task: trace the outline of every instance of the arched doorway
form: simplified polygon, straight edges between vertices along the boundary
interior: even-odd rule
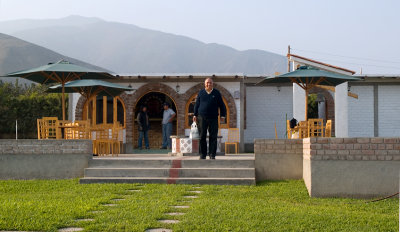
[[[336,135],[335,134],[335,108],[334,104],[335,104],[333,95],[329,92],[327,90],[316,87],[310,90],[309,95],[314,95],[316,106],[316,114],[317,114],[319,118],[324,118],[325,123],[327,119],[332,121],[332,136]]]
[[[149,138],[150,148],[157,149],[162,146],[162,126],[163,108],[162,104],[165,102],[169,103],[171,107],[170,108],[177,114],[177,107],[175,101],[171,97],[164,93],[160,92],[153,91],[145,94],[140,97],[136,104],[134,108],[133,128],[134,128],[133,134],[134,148],[137,148],[138,130],[137,131],[138,125],[136,119],[142,105],[147,106],[147,110],[149,117],[150,123]],[[177,117],[175,117],[173,123],[173,130],[172,135],[177,135]]]

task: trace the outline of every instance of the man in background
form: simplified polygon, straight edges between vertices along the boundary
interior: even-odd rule
[[[169,103],[165,102],[163,105],[164,111],[163,110],[162,129],[162,145],[160,149],[171,149],[171,139],[170,137],[172,133],[172,122],[176,114],[170,107]]]

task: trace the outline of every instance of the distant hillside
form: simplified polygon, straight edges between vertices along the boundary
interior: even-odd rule
[[[17,37],[61,53],[114,71],[118,73],[155,73],[166,72],[171,73],[175,72],[184,73],[219,73],[272,74],[276,72],[284,72],[286,68],[286,58],[280,55],[260,50],[251,50],[239,51],[227,46],[216,44],[208,44],[186,37],[141,28],[133,25],[104,21],[99,19],[76,16],[71,16],[63,19],[47,20],[24,20],[4,22],[0,23],[0,32],[9,33]]]
[[[97,66],[92,65],[60,54],[43,47],[33,44],[11,36],[0,33],[0,76],[4,75],[8,73],[22,70],[36,67],[47,64],[51,62],[56,62],[62,59],[68,60],[72,63],[86,67],[99,70],[106,70]]]

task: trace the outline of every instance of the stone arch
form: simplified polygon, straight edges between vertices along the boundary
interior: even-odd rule
[[[318,93],[323,95],[325,99],[325,101],[327,112],[326,116],[327,120],[332,120],[332,136],[336,135],[335,134],[335,104],[334,99],[332,95],[329,91],[326,90],[321,88],[315,87],[316,88],[312,88],[309,92],[309,94],[318,94]]]
[[[153,92],[159,92],[164,94],[171,98],[174,102],[176,107],[177,112],[177,134],[184,134],[184,122],[181,121],[184,120],[184,116],[182,112],[184,112],[184,108],[181,103],[181,96],[174,89],[167,85],[160,83],[149,83],[142,86],[132,94],[128,95],[128,99],[129,111],[130,116],[128,121],[127,117],[127,124],[130,123],[129,134],[127,128],[127,141],[135,143],[137,141],[133,141],[133,136],[134,130],[133,132],[134,113],[136,110],[135,108],[140,98],[148,93]]]
[[[83,109],[85,104],[87,100],[86,97],[85,97],[81,95],[78,100],[75,110],[75,120],[82,120],[83,116]],[[126,103],[128,102],[128,98],[126,93],[124,93],[118,96],[121,98],[121,99],[125,109],[126,116],[126,120],[128,120],[128,106]]]
[[[235,102],[233,97],[230,93],[230,92],[220,85],[216,83],[214,83],[214,87],[219,90],[227,102],[230,111],[229,112],[230,121],[229,122],[229,127],[234,128],[238,127],[237,126],[237,111]],[[186,102],[189,98],[195,94],[197,94],[200,90],[204,88],[204,83],[200,83],[196,85],[187,90],[182,96],[183,100],[184,100],[182,105],[184,110],[185,110]]]

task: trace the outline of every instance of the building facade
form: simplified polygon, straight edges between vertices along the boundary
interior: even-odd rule
[[[69,120],[90,119],[98,124],[118,122],[124,126],[124,144],[128,153],[137,147],[138,132],[136,118],[141,105],[147,105],[151,124],[149,134],[151,148],[160,148],[162,139],[162,102],[168,102],[177,114],[173,124],[173,135],[188,135],[192,121],[193,111],[196,96],[200,89],[204,88],[204,80],[209,77],[213,78],[215,88],[221,91],[227,111],[227,120],[219,124],[222,144],[226,141],[228,128],[239,128],[240,134],[240,151],[253,152],[254,138],[286,138],[286,121],[295,118],[300,122],[304,117],[305,92],[295,84],[259,84],[266,76],[248,76],[241,74],[151,74],[147,75],[120,75],[112,82],[132,87],[134,91],[124,93],[114,99],[110,97],[98,97],[91,99],[86,99],[78,94],[70,94]],[[360,75],[362,81],[345,83],[333,88],[314,88],[309,94],[317,94],[318,112],[318,117],[333,121],[333,134],[337,137],[387,137],[400,136],[400,76]],[[352,75],[352,71],[314,61],[303,57],[295,56],[289,56],[292,69],[300,65],[310,65],[327,70]]]

